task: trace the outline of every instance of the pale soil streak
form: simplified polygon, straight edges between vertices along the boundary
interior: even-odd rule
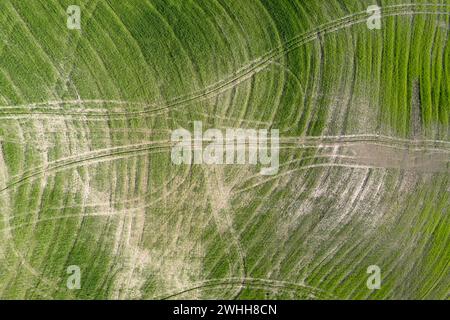
[[[386,140],[389,144],[400,144],[401,150],[408,146],[408,149],[417,151],[422,150],[427,150],[434,151],[433,149],[444,152],[450,152],[450,149],[439,150],[434,146],[427,146],[427,144],[448,144],[450,147],[450,141],[432,140],[410,140],[392,137],[377,135],[354,135],[350,136],[328,136],[306,137],[280,137],[280,143],[287,143],[296,144],[300,147],[309,142],[314,143],[310,146],[316,146],[320,148],[339,145],[344,145],[348,143],[363,142],[369,143],[373,142]],[[58,164],[63,165],[65,161],[74,162],[83,161],[83,159],[95,159],[104,156],[125,152],[138,150],[139,151],[143,148],[155,146],[156,147],[172,147],[174,143],[169,140],[160,140],[134,144],[122,145],[84,152],[73,156],[69,156],[61,158],[50,163],[47,165],[54,165]],[[31,173],[35,170],[41,170],[45,171],[45,166],[39,166],[22,172],[21,177]],[[317,140],[331,140],[330,145],[325,142],[317,142]],[[412,148],[410,145],[415,145],[419,145],[419,147]],[[190,141],[194,142],[197,140],[193,139]],[[401,144],[403,142],[406,144]]]
[[[324,187],[324,185],[328,176],[328,172],[324,169],[320,174],[320,176],[315,179],[315,188],[307,188],[310,190],[306,190],[306,186],[304,183],[299,191],[298,189],[298,194],[304,194],[309,191],[310,193],[308,197],[303,201],[301,201],[295,209],[293,214],[291,214],[289,218],[292,223],[287,223],[282,226],[279,231],[280,240],[287,240],[285,237],[289,234],[289,230],[296,227],[296,222],[299,217],[303,215],[307,214],[312,206],[312,199],[321,197],[323,192],[325,192],[328,188]],[[339,150],[335,147],[332,147],[331,153],[327,155],[328,154],[317,154],[313,156],[307,157],[303,157],[300,159],[294,159],[285,164],[297,163],[300,160],[327,158],[334,162],[334,160],[340,157],[337,151]],[[281,261],[277,267],[280,267]]]
[[[180,246],[179,237],[184,237],[185,225],[181,214],[175,226],[164,219],[164,217],[156,217],[152,215],[151,211],[146,211],[148,205],[142,203],[141,210],[137,210],[135,216],[131,216],[127,219],[143,220],[142,221],[133,223],[133,227],[140,228],[139,236],[133,236],[130,243],[125,243],[125,246],[121,240],[121,250],[117,251],[122,255],[121,262],[123,269],[119,274],[113,292],[113,297],[120,299],[134,299],[143,298],[143,293],[142,288],[150,276],[158,283],[158,287],[163,288],[178,288],[190,284],[193,278],[197,278],[200,276],[201,264],[201,259],[197,259],[193,262],[190,258],[193,251],[197,253],[195,257],[204,257],[203,249],[199,247],[197,243],[193,241],[183,241]],[[161,247],[157,245],[150,245],[151,249],[146,249],[142,244],[142,233],[144,224],[150,226],[155,235],[155,242],[161,236],[169,233],[177,235],[177,237],[171,238],[171,242],[166,244]],[[162,207],[173,206],[171,212],[176,212],[180,210],[182,205],[187,202],[190,192],[183,192],[177,197],[175,202],[162,204]],[[167,193],[163,192],[162,197],[157,201],[161,201],[164,198],[168,199],[169,192]],[[174,183],[175,188],[179,186],[175,181]],[[189,261],[189,268],[186,267]]]
[[[10,206],[9,195],[5,193],[0,195],[0,201],[2,212],[4,225],[5,227],[1,230],[4,235],[4,241],[1,241],[9,246],[14,254],[20,261],[22,266],[32,275],[38,278],[47,285],[52,288],[56,288],[57,284],[54,282],[45,278],[28,263],[21,253],[17,249],[14,244],[13,236],[9,227],[10,214],[11,210]],[[0,143],[0,177],[5,179],[0,179],[0,185],[5,183],[8,175],[6,165],[4,161],[3,154],[3,149]],[[52,299],[51,296],[39,290],[38,294],[48,299]],[[2,246],[0,246],[0,254],[3,256],[5,248]],[[5,265],[9,270],[9,266],[5,264]]]
[[[329,242],[332,246],[323,254],[324,260],[314,264],[313,270],[320,268],[320,264],[325,264],[332,260],[334,265],[338,266],[344,261],[348,254],[351,254],[359,243],[356,243],[335,261],[334,254],[343,247],[344,243],[345,235],[342,235],[342,241],[338,241],[337,234],[332,230],[347,225],[352,221],[363,221],[367,226],[365,233],[372,234],[377,231],[376,226],[379,226],[381,217],[383,217],[383,223],[390,224],[383,215],[387,212],[385,205],[388,201],[380,201],[379,192],[382,187],[386,182],[386,172],[378,171],[372,171],[367,183],[365,183],[367,172],[359,171],[355,172],[351,172],[352,177],[355,176],[354,182],[347,184],[346,191],[351,198],[341,209],[335,208],[328,211],[332,214],[337,214],[339,216],[329,219],[329,226],[325,226],[325,229],[318,233],[325,238],[330,237]],[[415,182],[403,179],[398,192],[400,194],[405,194],[411,191],[411,186],[415,186]],[[333,198],[336,197],[341,200],[346,200],[346,197],[340,193],[335,194],[331,193]],[[349,269],[347,274],[341,277],[341,282],[352,273],[352,269]],[[357,265],[366,258],[363,256],[352,264]],[[414,172],[409,175],[415,177]],[[318,260],[311,257],[309,260]],[[352,230],[346,232],[352,234]],[[369,253],[371,248],[366,249]],[[378,208],[374,212],[373,208]],[[312,269],[309,266],[307,270]]]
[[[111,208],[110,210],[106,210],[102,212],[91,213],[77,214],[71,214],[56,216],[55,217],[41,218],[37,220],[28,223],[24,223],[12,226],[11,225],[7,227],[0,230],[1,231],[10,231],[22,228],[28,226],[32,225],[36,225],[40,223],[58,220],[75,218],[78,219],[85,218],[104,217],[108,217],[121,215],[123,217],[135,217],[139,214],[133,212],[140,212],[147,207],[145,206],[140,207],[130,208],[119,210],[115,210]]]
[[[4,188],[0,190],[0,194],[10,188],[41,174],[47,174],[49,171],[60,170],[85,164],[94,163],[122,158],[144,152],[148,152],[154,148],[167,148],[170,144],[166,141],[147,144],[138,144],[102,149],[75,156],[63,158],[45,166],[34,169],[28,170],[19,178],[11,182]],[[369,167],[378,168],[386,167],[432,171],[438,171],[447,170],[446,166],[448,161],[447,157],[442,155],[437,156],[437,151],[433,157],[429,154],[418,154],[416,148],[411,149],[405,148],[409,151],[405,152],[403,160],[410,159],[406,164],[411,163],[405,167],[404,163],[395,162],[388,157],[395,153],[386,150],[393,147],[383,148],[382,152],[374,153],[372,148],[367,148],[367,152],[364,158],[368,158],[369,160],[360,161],[338,164],[342,166]],[[351,149],[353,154],[357,154],[362,148]],[[317,147],[322,148],[327,147],[319,143]],[[446,150],[437,150],[443,153],[449,152]],[[380,149],[382,144],[372,144],[373,146],[378,145]],[[380,159],[385,159],[381,164]],[[290,142],[287,138],[285,142]],[[301,148],[301,145],[295,148]],[[365,144],[370,146],[370,143]]]
[[[135,208],[131,208],[135,213],[130,215],[125,214],[129,209],[119,211],[114,208],[115,214],[120,214],[119,226],[116,231],[116,235],[114,241],[114,249],[115,255],[120,255],[121,264],[123,265],[123,271],[120,272],[116,281],[114,290],[113,297],[117,299],[126,298],[140,298],[140,294],[139,290],[146,280],[142,274],[150,258],[148,251],[139,246],[144,229],[146,213],[146,206],[142,201],[141,205]],[[133,186],[126,185],[124,189],[129,191],[134,189]],[[130,177],[127,181],[135,181],[135,177]],[[124,286],[127,290],[123,290]]]
[[[417,171],[418,172],[449,172],[450,155],[433,152],[418,152],[415,150],[410,150],[406,148],[401,151],[385,146],[369,144],[356,144],[349,148],[356,154],[355,157],[354,163],[361,165],[365,165],[384,168],[394,168]]]
[[[300,290],[307,290],[311,293],[316,294],[323,297],[330,298],[330,299],[334,297],[332,294],[325,291],[319,288],[314,287],[310,286],[303,282],[298,283],[273,279],[245,277],[246,278],[232,277],[231,278],[211,279],[206,280],[195,283],[192,287],[187,287],[181,290],[169,292],[164,294],[152,297],[152,299],[170,299],[188,292],[205,288],[210,287],[231,285],[246,286],[260,285],[277,286],[282,288],[287,287],[294,287]]]
[[[369,183],[365,183],[370,170],[362,170],[357,172],[348,172],[346,177],[350,177],[350,181],[346,180],[341,183],[336,189],[332,190],[331,179],[328,185],[323,186],[324,191],[328,189],[329,195],[324,192],[323,196],[328,197],[333,197],[336,201],[332,208],[327,210],[327,214],[323,217],[311,233],[308,239],[311,245],[305,256],[304,261],[300,261],[295,268],[301,266],[307,273],[303,276],[307,277],[307,274],[314,274],[320,266],[332,260],[336,254],[346,242],[342,239],[346,238],[339,235],[338,230],[344,226],[347,226],[349,222],[354,220],[362,212],[357,210],[358,206],[366,201],[365,195],[370,195],[371,185],[370,178]],[[326,253],[318,255],[318,248],[326,248]],[[366,217],[367,221],[373,220],[371,215]],[[311,206],[310,210],[314,212],[315,208]],[[333,178],[339,177],[332,174]],[[335,263],[339,266],[339,261]]]
[[[287,214],[284,223],[281,224],[280,231],[284,237],[292,235],[306,216],[320,217],[312,229],[309,230],[306,238],[303,244],[304,255],[297,261],[292,270],[298,270],[298,276],[305,280],[311,272],[315,271],[314,261],[322,261],[323,257],[330,259],[342,243],[337,237],[335,230],[341,226],[344,220],[349,220],[353,218],[353,203],[358,196],[365,178],[367,174],[367,170],[350,173],[350,171],[338,175],[334,172],[329,170],[323,170],[322,177],[326,174],[326,177],[312,188],[312,192],[306,196],[306,200],[300,201],[296,199],[294,206],[300,204],[299,209],[293,215]],[[323,210],[322,203],[327,203],[332,198],[334,204],[330,207],[326,207],[326,215]],[[280,258],[278,267],[280,268],[283,262]],[[320,254],[325,248],[327,253]],[[295,186],[291,186],[292,190],[295,190]],[[330,243],[328,239],[334,239]]]
[[[61,211],[65,209],[72,208],[83,209],[92,212],[97,212],[100,214],[68,215],[57,217],[53,217],[49,220],[80,216],[83,217],[114,215],[116,214],[115,207],[121,205],[127,205],[128,211],[135,210],[141,210],[150,208],[159,202],[160,202],[177,192],[179,187],[182,186],[188,177],[190,172],[189,168],[183,172],[185,174],[181,177],[176,175],[175,177],[162,186],[155,190],[151,190],[133,198],[117,200],[108,200],[109,194],[103,192],[99,192],[89,187],[89,182],[85,183],[81,182],[81,178],[77,178],[74,182],[73,187],[82,186],[83,199],[83,203],[79,205],[71,205],[59,207],[52,207],[48,209],[51,211]],[[143,200],[150,196],[162,191],[162,189],[169,185],[169,184],[175,186],[158,197],[154,199],[146,200],[145,205],[139,205]],[[27,216],[27,215],[16,216],[16,215],[7,219],[9,221]],[[112,178],[113,184],[116,178]],[[78,192],[77,190],[73,190],[70,192]],[[37,224],[41,219],[36,221]],[[111,211],[111,215],[107,213]],[[119,212],[123,212],[124,209]],[[13,227],[14,230],[17,227]]]
[[[309,169],[333,167],[338,168],[342,168],[365,169],[381,169],[385,170],[388,168],[382,167],[363,165],[350,164],[340,163],[322,163],[324,164],[309,165],[300,167],[284,172],[272,177],[258,182],[248,187],[236,190],[235,193],[240,193],[248,191],[260,186],[271,181],[276,180],[283,176],[287,176],[300,171]]]
[[[239,259],[241,277],[246,277],[245,262],[245,253],[242,247],[239,236],[233,225],[233,218],[230,212],[231,203],[230,202],[232,198],[232,188],[225,183],[223,168],[217,167],[213,167],[211,173],[208,169],[207,176],[207,186],[216,186],[216,188],[212,187],[207,187],[208,198],[212,208],[212,212],[217,228],[222,239],[229,233],[231,237],[233,244],[236,249]],[[237,293],[239,293],[240,287]]]
[[[0,145],[0,188],[2,188],[6,185],[6,181],[8,181],[8,174],[3,155],[4,151],[3,150],[1,142]],[[9,204],[8,194],[3,194],[1,195],[0,196],[0,207],[2,211],[3,221],[4,220],[8,220],[9,216],[7,214],[3,213],[5,211],[10,211]],[[3,241],[2,240],[2,245],[0,245],[0,256],[4,256],[4,249],[3,244],[7,242]]]
[[[346,148],[351,155],[347,156],[348,155],[326,154],[322,154],[309,157],[304,157],[300,159],[296,159],[282,164],[282,166],[286,166],[293,163],[299,162],[300,160],[315,159],[325,158],[338,159],[342,159],[366,161],[370,161],[373,157],[368,156],[364,153],[357,157],[355,151],[351,148]],[[87,208],[91,207],[92,210],[95,206],[99,210],[106,210],[100,207],[105,207],[109,208],[110,204],[117,204],[134,203],[140,200],[141,196],[139,197],[111,203],[110,201],[99,202],[99,201],[87,203],[87,202],[82,205],[82,207]],[[166,197],[176,191],[175,189],[171,189],[166,196],[165,194],[159,198],[152,201],[145,206],[149,207],[155,203],[162,200],[162,198]],[[79,205],[77,206],[69,206],[54,208],[49,208],[52,210],[61,210],[67,208],[76,208],[81,206]],[[190,170],[185,170],[184,178],[174,185],[181,185],[186,178]],[[330,145],[321,145],[320,147],[326,150],[329,148],[335,149],[336,146]],[[431,153],[427,156],[431,157],[435,163],[439,158],[445,159],[440,155],[436,159]],[[144,196],[148,196],[158,191],[153,190],[151,192],[143,195]],[[356,147],[364,147],[364,144],[357,144]],[[390,148],[398,148],[394,147],[383,145],[380,146]],[[372,144],[370,145],[376,147],[381,145],[379,144]],[[408,152],[408,150],[401,148],[402,152]],[[11,220],[18,217],[15,216],[8,219]],[[385,160],[384,158],[381,158],[381,162]],[[397,155],[398,153],[392,150]],[[102,196],[103,199],[107,196]],[[396,160],[398,163],[399,159]]]
[[[40,272],[30,264],[23,255],[14,245],[13,239],[8,242],[12,245],[12,250],[21,261],[23,266],[30,272],[30,274],[37,278],[42,282],[50,286],[53,290],[57,291],[60,289],[57,284],[61,279],[55,279],[49,280]],[[35,145],[36,149],[41,152],[42,156],[41,160],[45,166],[48,165],[48,153],[49,145],[47,140],[43,138],[45,128],[48,124],[39,122],[39,123],[34,124],[35,131],[37,136],[37,141]],[[39,210],[31,217],[32,221],[27,224],[12,227],[9,222],[17,216],[12,217],[4,212],[4,221],[6,222],[5,226],[2,230],[10,237],[12,237],[11,231],[19,227],[27,225],[31,225],[35,226],[43,220],[39,215]],[[70,140],[74,140],[72,135],[63,139],[67,143],[63,143],[62,147],[67,154],[72,152],[77,153],[84,146],[77,138],[77,142],[73,146]],[[42,179],[41,186],[37,199],[40,199],[36,205],[39,209],[43,193],[46,186],[46,179]],[[53,127],[62,128],[68,125],[65,121],[56,122],[52,122]],[[45,296],[47,298],[51,299],[52,297],[39,291],[38,294]],[[29,139],[28,135],[23,134],[21,138],[24,139]],[[75,184],[70,187],[74,187],[79,182],[75,181]],[[73,130],[69,130],[69,132],[74,132]],[[5,194],[5,198],[9,195]]]
[[[235,191],[240,192],[246,191],[270,181],[277,179],[282,176],[289,175],[300,170],[325,167],[344,167],[368,169],[368,168],[381,169],[400,169],[426,173],[427,172],[449,172],[450,155],[447,150],[437,152],[434,150],[421,149],[404,147],[404,148],[390,146],[377,143],[368,143],[359,142],[345,145],[339,145],[339,153],[331,156],[330,162],[310,165],[295,168],[288,171],[280,171],[277,175],[265,179],[257,174],[247,178],[243,183],[256,179],[258,182],[248,187]],[[279,168],[286,167],[293,163],[298,162],[308,158],[299,158],[283,164]],[[326,157],[328,155],[323,155],[317,154],[314,158]],[[321,148],[326,150],[322,144]],[[327,148],[333,147],[328,145]]]

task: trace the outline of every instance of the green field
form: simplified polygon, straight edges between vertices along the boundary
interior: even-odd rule
[[[1,0],[0,9],[0,299],[450,299],[450,0],[72,0]],[[280,171],[274,176],[259,175],[259,165],[175,165],[171,160],[171,131],[181,127],[192,131],[194,120],[209,128],[280,129]],[[81,7],[81,30],[68,30],[66,9],[70,4]],[[379,265],[382,285],[375,290],[366,287],[368,266]],[[381,29],[368,29],[368,5],[381,6]],[[68,266],[80,266],[81,288],[67,288]]]

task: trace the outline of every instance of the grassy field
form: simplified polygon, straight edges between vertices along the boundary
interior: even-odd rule
[[[0,13],[0,299],[204,299],[450,299],[450,0],[279,0],[92,0],[1,0]],[[280,129],[280,171],[274,176],[261,176],[257,165],[174,165],[171,160],[171,131],[181,127],[192,130],[194,121],[202,121],[205,128]],[[81,30],[68,30],[66,8],[73,3],[81,7]],[[367,28],[367,7],[376,3],[382,8],[382,29]],[[72,290],[67,287],[67,267],[74,265],[81,269],[81,289]],[[381,288],[373,291],[366,286],[370,264],[381,268]]]

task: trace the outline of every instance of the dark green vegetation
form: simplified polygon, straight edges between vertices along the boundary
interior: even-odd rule
[[[368,30],[366,8],[376,1],[336,0],[211,0],[205,1],[129,0],[60,1],[52,0],[1,0],[0,9],[0,298],[253,298],[448,299],[450,290],[450,220],[449,134],[450,92],[449,0],[377,1],[383,8],[382,30]],[[172,129],[189,128],[198,120],[210,127],[279,128],[281,137],[280,170],[277,176],[261,176],[253,166],[174,166],[170,159],[170,134]],[[71,4],[81,5],[82,31],[66,29],[66,7]],[[81,290],[66,289],[66,268],[71,265],[81,266]],[[378,265],[382,272],[381,290],[369,290],[366,286],[368,265]]]

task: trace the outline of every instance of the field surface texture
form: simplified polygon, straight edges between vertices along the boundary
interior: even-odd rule
[[[450,0],[201,0],[0,0],[0,299],[450,299]],[[175,165],[171,158],[173,129],[184,128],[192,133],[196,121],[202,122],[203,130],[233,128],[279,130],[279,171],[273,175],[261,175],[261,164],[205,165]],[[81,30],[67,28],[68,6],[77,5],[81,10]],[[375,289],[368,287],[368,266],[377,266],[381,272],[381,285]],[[368,25],[371,4],[381,7],[381,26],[372,30]],[[72,270],[80,270],[80,288],[70,288]]]

